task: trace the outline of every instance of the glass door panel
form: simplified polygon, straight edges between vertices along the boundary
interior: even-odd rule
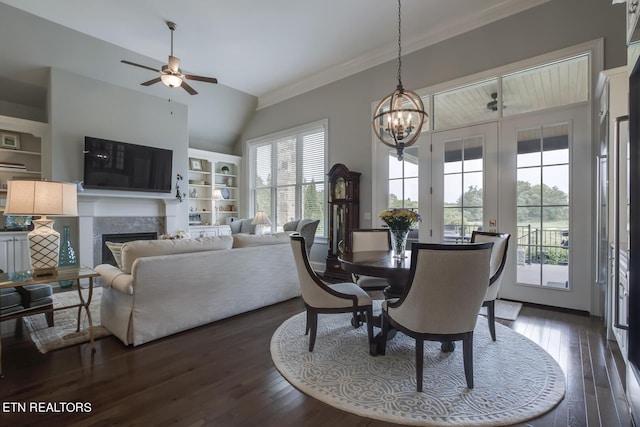
[[[500,148],[500,213],[505,231],[511,233],[509,257],[500,293],[501,298],[530,302],[538,304],[589,311],[594,278],[591,260],[595,242],[590,231],[594,224],[593,207],[596,200],[592,186],[593,153],[589,133],[589,108],[584,105],[546,113],[534,114],[502,121]]]
[[[432,137],[433,149],[431,159],[432,192],[433,196],[431,207],[432,220],[431,241],[446,243],[460,243],[469,242],[472,231],[494,228],[497,209],[497,156],[496,152],[497,140],[497,127],[494,123],[436,133]],[[489,227],[489,219],[493,219],[493,225]]]

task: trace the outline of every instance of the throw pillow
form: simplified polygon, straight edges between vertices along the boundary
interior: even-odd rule
[[[106,241],[105,244],[112,253],[118,267],[119,268],[121,268],[122,263],[121,258],[121,252],[123,244],[124,243],[115,243]]]
[[[250,223],[253,221],[253,218],[248,218],[250,219],[245,219],[241,220],[241,226],[240,233],[242,233],[255,234],[256,226],[256,225]]]

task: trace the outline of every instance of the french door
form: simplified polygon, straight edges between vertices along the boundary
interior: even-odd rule
[[[508,263],[500,292],[502,298],[592,312],[593,273],[592,260],[593,235],[592,208],[594,199],[592,187],[594,173],[591,150],[589,108],[583,105],[544,113],[502,120],[499,148],[499,191],[501,196],[498,209],[505,230],[511,234]]]
[[[431,134],[431,157],[421,158],[420,172],[421,188],[429,188],[432,195],[431,199],[425,201],[426,206],[420,208],[422,212],[429,212],[429,217],[421,229],[421,240],[438,243],[468,243],[472,230],[495,230],[498,226],[497,195],[498,183],[497,144],[498,126],[496,122],[435,133]],[[422,236],[428,236],[425,240]]]
[[[593,246],[592,219],[592,183],[593,171],[590,135],[589,107],[584,105],[502,120],[497,122],[432,133],[430,155],[420,157],[420,181],[421,195],[427,190],[432,196],[420,198],[420,211],[426,214],[420,230],[420,240],[426,242],[467,243],[473,229],[511,233],[508,258],[500,294],[502,298],[587,311],[591,312],[593,284],[592,251]]]

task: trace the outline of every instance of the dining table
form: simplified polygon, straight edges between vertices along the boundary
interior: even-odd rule
[[[339,254],[338,259],[343,270],[352,273],[376,277],[387,278],[388,285],[383,291],[386,299],[399,298],[402,294],[409,275],[411,260],[411,251],[405,251],[405,258],[395,258],[393,251],[375,250],[377,251],[346,252]]]

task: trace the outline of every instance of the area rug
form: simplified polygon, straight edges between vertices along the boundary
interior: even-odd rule
[[[480,317],[474,335],[474,389],[467,389],[463,367],[461,342],[453,353],[441,353],[439,343],[425,343],[424,392],[416,392],[415,361],[415,341],[399,333],[388,344],[385,356],[371,357],[368,352],[366,328],[353,329],[350,325],[350,315],[320,315],[317,338],[313,353],[308,353],[308,336],[304,336],[305,326],[305,313],[300,313],[285,321],[275,332],[271,341],[271,354],[275,366],[290,383],[301,391],[336,408],[361,416],[400,424],[426,426],[498,426],[519,423],[539,416],[555,407],[565,394],[565,377],[560,367],[550,355],[532,341],[503,325],[496,324],[497,341],[493,342],[490,338],[485,318]],[[380,310],[378,302],[374,307],[374,312]]]
[[[522,303],[499,299],[495,301],[495,317],[498,318],[507,320],[512,321],[516,320],[522,307]],[[479,314],[486,315],[487,307],[482,307]]]
[[[45,353],[58,349],[82,343],[89,342],[88,320],[84,309],[81,316],[81,325],[80,332],[76,332],[77,324],[77,308],[73,309],[54,311],[54,327],[48,327],[44,313],[23,318],[26,327],[30,334],[31,338],[41,353]],[[94,328],[94,339],[101,338],[112,334],[100,323],[100,303],[102,292],[102,287],[95,287],[93,293],[90,309]],[[60,307],[79,303],[79,298],[76,289],[69,291],[54,293],[53,298],[54,307]],[[88,290],[83,290],[83,295],[87,296]]]

